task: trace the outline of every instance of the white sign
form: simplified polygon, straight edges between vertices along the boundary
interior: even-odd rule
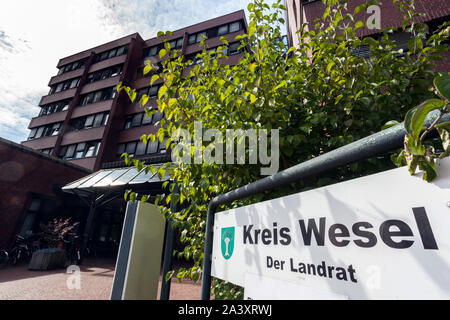
[[[249,273],[301,285],[306,287],[347,296],[351,299],[450,299],[450,159],[446,158],[437,164],[439,176],[431,183],[423,181],[420,175],[411,176],[405,167],[297,194],[217,213],[215,219],[211,275],[245,287],[245,274]]]
[[[316,289],[303,286],[298,284],[252,274],[245,274],[244,300],[347,300],[348,297],[327,291],[321,291]]]

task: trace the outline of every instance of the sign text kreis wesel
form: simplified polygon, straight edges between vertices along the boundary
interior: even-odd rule
[[[370,248],[377,245],[378,239],[374,230],[374,225],[366,221],[356,222],[350,227],[340,223],[336,223],[329,226],[328,231],[326,233],[327,224],[326,217],[312,218],[306,221],[303,219],[298,220],[298,224],[303,242],[304,246],[311,246],[313,237],[317,246],[324,246],[327,234],[330,243],[337,247],[344,247],[348,245],[352,242],[357,246],[363,248]],[[292,241],[291,230],[287,227],[280,227],[274,221],[272,228],[257,229],[251,224],[243,226],[243,243],[253,245],[282,245],[286,246],[290,245]],[[413,231],[407,223],[401,220],[391,219],[383,222],[379,227],[378,232],[381,239],[384,244],[391,248],[398,249],[405,249],[410,247],[414,244],[415,240],[410,238],[406,239],[404,237],[414,237]],[[412,212],[419,231],[419,235],[424,249],[431,250],[439,250],[426,211],[424,207],[418,207],[412,208]],[[357,238],[350,241],[351,235],[350,230]]]

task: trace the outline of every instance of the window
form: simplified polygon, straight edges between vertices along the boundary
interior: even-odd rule
[[[133,127],[137,127],[141,126],[142,119],[143,117],[143,113],[137,113],[139,114],[135,114],[133,117],[131,125]]]
[[[141,141],[140,140],[137,144],[136,150],[136,154],[137,156],[144,155],[146,152],[146,148],[147,146]]]
[[[126,152],[130,156],[135,156],[150,155],[160,153],[165,153],[165,142],[168,140],[164,140],[164,147],[160,144],[158,138],[154,142],[148,141],[146,146],[142,141],[133,141],[125,143],[118,144],[117,154],[117,158],[120,158],[122,154]]]
[[[87,83],[92,83],[97,81],[106,79],[112,77],[117,76],[122,74],[122,65],[119,65],[105,69],[100,70],[89,74],[87,77]]]
[[[170,44],[171,49],[178,49],[182,47],[183,39],[184,38],[180,38],[173,40],[169,42],[169,46]]]
[[[94,63],[95,63],[118,56],[120,56],[127,53],[127,47],[126,45],[121,47],[112,49],[101,53],[97,54],[94,59]]]
[[[136,148],[136,146],[137,142],[130,142],[132,143],[127,143],[125,148],[125,152],[129,154],[130,155],[134,155]]]
[[[242,29],[242,26],[240,21],[236,21],[238,22],[234,22],[229,25],[229,33],[237,32],[238,31]]]
[[[92,116],[88,116],[86,119],[84,127],[87,128],[92,127],[94,122],[94,115],[90,115]]]
[[[34,138],[41,138],[43,134],[45,127],[43,126],[38,128],[37,129],[36,134]]]
[[[118,155],[119,158],[125,151],[125,144],[119,144],[117,153]]]
[[[164,46],[160,44],[161,45],[156,45],[149,48],[145,49],[144,54],[144,59],[145,57],[149,57],[156,56],[159,52],[159,50]]]
[[[236,21],[229,24],[218,27],[211,28],[205,31],[199,32],[198,33],[189,35],[188,42],[189,45],[200,42],[203,38],[210,39],[215,37],[222,36],[229,33],[233,33],[239,31],[243,29],[243,22],[241,21]]]
[[[73,79],[70,83],[70,88],[74,88],[78,86],[80,78],[75,78],[77,79]]]
[[[93,92],[89,93],[82,97],[81,102],[81,106],[83,106],[101,101],[109,100],[114,98],[116,93],[115,87],[111,87],[109,88],[108,88]]]
[[[73,78],[75,79],[68,80],[55,85],[54,85],[50,88],[49,95],[70,89],[77,87],[79,83],[80,78]]]
[[[196,43],[196,34],[193,34],[189,36],[188,40],[188,44],[190,45]]]
[[[98,127],[102,125],[103,119],[103,114],[98,114],[94,116],[96,117],[95,118],[93,124],[94,127]]]
[[[45,105],[41,107],[41,112],[40,110],[39,116],[41,116],[53,113],[67,110],[71,102],[71,99],[66,99],[68,100],[64,100],[57,102]]]
[[[92,115],[76,118],[71,120],[68,129],[68,131],[76,131],[85,129],[94,128],[106,125],[106,123],[109,117],[109,112],[102,112],[104,113],[99,113]]]
[[[73,145],[71,145],[67,147],[67,152],[66,154],[67,158],[73,158],[74,156],[77,145],[75,144]]]
[[[35,128],[32,129],[28,138],[28,140],[37,139],[43,137],[51,136],[55,136],[59,134],[62,124],[62,122],[58,122],[60,123],[56,123],[43,126]]]
[[[196,41],[197,43],[204,39],[207,39],[207,33],[205,32],[201,32],[197,34]]]
[[[111,67],[111,72],[110,77],[112,77],[117,76],[122,74],[122,65],[118,65],[120,66],[116,66],[112,68]]]
[[[81,68],[84,67],[85,63],[87,59],[81,59],[83,60],[76,61],[63,66],[59,69],[58,75],[71,71],[73,71]]]
[[[158,91],[160,86],[156,85],[157,86],[153,86],[149,88],[148,93],[149,97],[152,98],[156,98],[158,94]]]
[[[166,145],[168,138],[166,138],[168,137],[164,138],[162,142],[160,143],[159,148],[159,153],[163,154],[166,153]]]
[[[96,92],[93,94],[92,103],[95,103],[100,101],[102,96],[102,91],[97,91],[99,92]]]
[[[142,123],[143,127],[145,125],[151,124],[152,122],[153,115],[147,116],[146,115],[144,112],[143,117]]]
[[[79,158],[83,158],[84,154],[85,154],[86,144],[87,143],[80,143],[76,146],[74,158],[76,159]]]
[[[220,36],[228,33],[228,25],[224,25],[226,26],[222,26],[218,28],[218,36]]]
[[[47,148],[49,149],[44,149],[40,150],[41,152],[45,154],[50,155],[53,149],[51,148]]]
[[[138,90],[137,93],[137,97],[135,101],[139,102],[142,97],[144,94],[149,96],[149,98],[156,98],[158,94],[158,92],[160,85],[154,85],[154,86],[143,88]]]
[[[37,128],[33,128],[30,133],[28,139],[29,140],[33,139],[36,135]]]
[[[64,146],[60,149],[59,156],[60,157],[67,160],[89,157],[97,156],[101,145],[100,141],[91,141],[89,142],[85,142],[71,145],[67,146]]]
[[[145,112],[132,115],[126,117],[125,120],[124,126],[124,130],[128,129],[132,127],[138,127],[146,125],[153,124],[162,119],[162,114],[157,111],[157,112],[149,117],[145,116]]]
[[[128,116],[125,120],[124,126],[124,130],[131,128],[133,116],[129,117]]]
[[[154,142],[148,141],[147,150],[147,154],[154,154],[158,152],[158,149],[159,141],[157,138]]]
[[[163,114],[158,111],[157,112],[153,114],[153,119],[152,123],[155,124],[160,121],[163,117]]]
[[[60,133],[61,123],[55,123],[52,127],[50,135],[53,136],[58,135]]]
[[[234,43],[233,43],[229,46],[227,54],[230,55],[232,55],[237,54],[241,52],[242,51],[238,49],[241,44],[239,43],[241,42],[236,42]]]

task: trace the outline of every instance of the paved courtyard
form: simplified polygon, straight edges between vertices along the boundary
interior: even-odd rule
[[[9,266],[0,270],[0,300],[35,300],[39,299],[46,300],[109,300],[113,280],[115,261],[111,260],[93,259],[88,259],[80,269],[80,289],[75,288],[71,289],[68,288],[67,281],[71,275],[64,270],[40,271],[29,271],[26,264],[15,266]],[[171,285],[171,300],[196,300],[200,298],[201,284],[186,280],[179,284],[174,278]],[[69,282],[72,287],[76,287],[76,282]]]

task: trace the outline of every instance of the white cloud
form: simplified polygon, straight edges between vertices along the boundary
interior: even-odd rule
[[[42,95],[46,95],[49,89],[47,85],[50,78],[56,74],[56,65],[61,58],[138,31],[144,39],[154,37],[158,31],[175,30],[212,18],[246,8],[250,0],[215,1],[211,0],[137,0],[133,1],[115,0],[15,0],[2,3],[0,14],[0,136],[18,142],[25,140],[29,132],[27,126],[31,118],[37,115],[39,111],[37,105]]]

